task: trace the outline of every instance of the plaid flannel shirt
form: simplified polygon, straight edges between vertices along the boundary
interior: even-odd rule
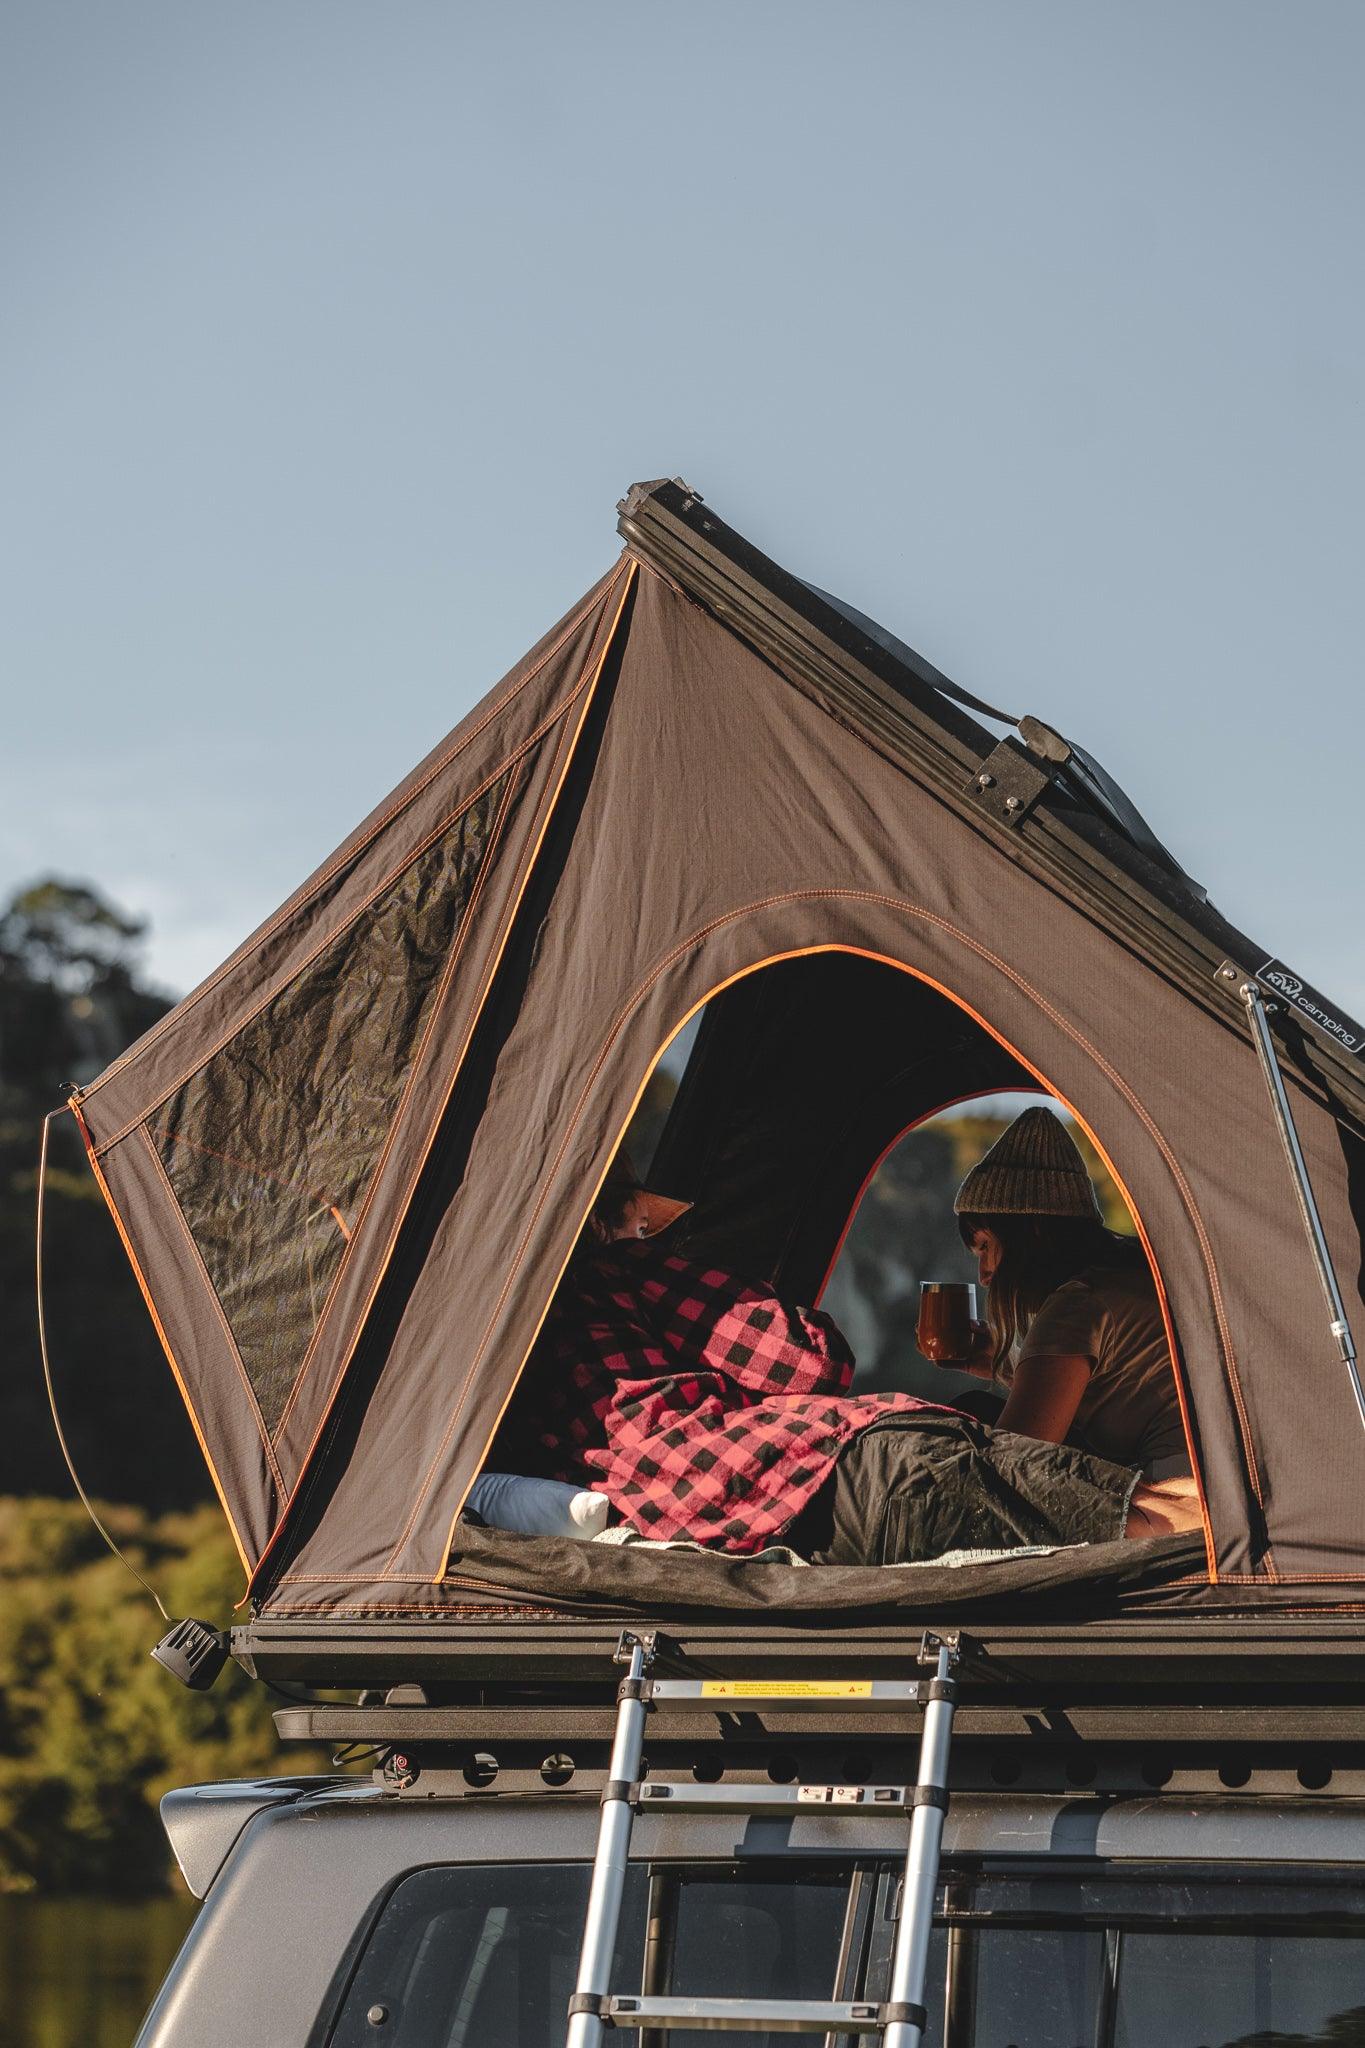
[[[821,1486],[850,1437],[889,1414],[936,1408],[909,1395],[849,1396],[854,1360],[846,1342],[829,1316],[789,1305],[717,1268],[696,1265],[645,1242],[624,1241],[578,1262],[566,1273],[537,1349],[522,1411],[545,1471],[574,1483],[595,1483],[633,1527],[648,1538],[685,1538],[736,1553],[754,1552],[779,1537]]]

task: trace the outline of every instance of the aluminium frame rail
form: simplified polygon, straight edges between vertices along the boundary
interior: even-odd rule
[[[1064,892],[1090,915],[1102,910],[1115,934],[1211,1015],[1227,1023],[1228,1006],[1218,1000],[1218,962],[1234,956],[1264,958],[1267,952],[1149,856],[1105,814],[1049,786],[1022,807],[1026,829],[1004,822],[982,804],[978,777],[991,753],[993,736],[958,702],[950,680],[914,650],[872,639],[815,588],[800,581],[729,526],[699,494],[676,478],[636,484],[618,506],[618,531],[631,551],[682,589],[784,671],[854,704],[858,717],[890,743],[907,771],[979,828],[1009,843],[1011,858]],[[1365,1131],[1365,1065],[1324,1032],[1315,1031],[1311,1066],[1286,1048],[1312,1085],[1326,1086],[1343,1112]],[[1011,737],[1004,742],[1020,764],[1051,782],[1051,759]]]

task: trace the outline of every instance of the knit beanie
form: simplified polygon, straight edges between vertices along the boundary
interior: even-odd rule
[[[954,1199],[954,1213],[978,1216],[1022,1214],[1101,1219],[1102,1212],[1082,1156],[1062,1122],[1046,1108],[1033,1107],[1021,1113],[964,1179]]]

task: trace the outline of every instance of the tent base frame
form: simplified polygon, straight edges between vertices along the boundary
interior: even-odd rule
[[[1193,1710],[1219,1739],[1256,1732],[1242,1718],[1305,1708],[1348,1719],[1365,1740],[1360,1671],[1365,1649],[1365,1616],[1235,1615],[1188,1611],[1153,1617],[1043,1623],[972,1623],[984,1651],[983,1675],[974,1679],[964,1704],[974,1713],[999,1710],[1012,1717],[1085,1707],[1136,1726],[1149,1710],[1160,1715],[1177,1706]],[[619,1619],[420,1621],[262,1617],[232,1631],[232,1655],[255,1678],[384,1691],[419,1732],[435,1709],[460,1711],[459,1733],[468,1732],[468,1706],[482,1713],[493,1703],[523,1718],[552,1695],[554,1710],[605,1714],[608,1733],[615,1686],[612,1653],[620,1631]],[[703,1675],[809,1678],[832,1668],[855,1678],[903,1676],[911,1669],[911,1630],[906,1624],[801,1628],[747,1619],[661,1626],[675,1662]],[[311,1731],[327,1739],[356,1740],[359,1734],[328,1723]],[[367,1706],[325,1712],[369,1715]]]

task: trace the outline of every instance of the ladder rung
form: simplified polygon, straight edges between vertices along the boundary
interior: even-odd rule
[[[834,2032],[874,2034],[884,2031],[878,2004],[872,2001],[737,2000],[720,1998],[632,1997],[617,1995],[604,2001],[604,2015],[617,2027],[653,2027],[662,2030],[723,2031],[760,2031],[797,2034],[817,2034]]]
[[[878,1812],[896,1816],[910,1811],[910,1789],[903,1785],[807,1785],[737,1784],[732,1786],[648,1780],[635,1788],[639,1812],[682,1808],[705,1811],[763,1814],[819,1811],[834,1814]]]
[[[751,1711],[762,1707],[855,1710],[889,1705],[918,1706],[921,1700],[922,1686],[917,1680],[777,1679],[655,1679],[647,1681],[650,1700],[713,1710],[728,1707]]]

